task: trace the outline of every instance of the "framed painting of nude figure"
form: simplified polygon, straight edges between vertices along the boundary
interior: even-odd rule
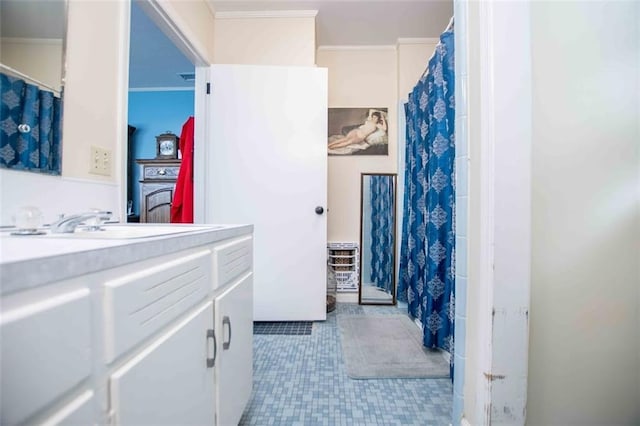
[[[388,155],[388,108],[370,108],[329,108],[328,117],[328,152],[329,156],[360,155]]]

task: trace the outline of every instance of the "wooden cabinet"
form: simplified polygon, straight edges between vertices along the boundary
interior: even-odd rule
[[[181,160],[177,159],[141,159],[135,161],[140,165],[142,180],[140,180],[140,222],[155,223],[170,223],[170,211]]]

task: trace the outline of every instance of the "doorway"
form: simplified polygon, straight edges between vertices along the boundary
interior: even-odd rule
[[[170,211],[182,155],[179,149],[179,139],[184,123],[195,114],[195,61],[183,52],[192,48],[175,42],[186,40],[177,36],[175,26],[166,20],[166,16],[156,3],[151,1],[131,1],[128,106],[128,138],[126,175],[127,183],[126,192],[127,222],[170,223]],[[166,152],[160,147],[167,147]]]

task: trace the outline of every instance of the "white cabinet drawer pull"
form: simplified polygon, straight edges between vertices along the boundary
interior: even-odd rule
[[[226,350],[230,348],[231,338],[231,331],[232,333],[230,319],[228,316],[224,316],[223,319],[223,329],[226,324],[228,326],[229,334],[228,332],[229,340],[226,342],[223,341],[223,350]]]

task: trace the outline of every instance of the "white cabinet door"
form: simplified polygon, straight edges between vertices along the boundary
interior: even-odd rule
[[[94,408],[95,401],[94,392],[91,390],[86,390],[66,405],[52,415],[41,421],[34,422],[42,426],[69,425],[69,426],[80,425],[93,425],[98,424],[96,412]]]
[[[237,425],[250,398],[252,388],[253,336],[253,319],[251,306],[253,302],[252,279],[252,273],[246,273],[223,293],[215,299],[215,317],[218,354],[218,358],[216,362],[216,391],[218,414],[218,426],[226,426]]]
[[[322,68],[234,65],[214,65],[211,69],[210,124],[211,136],[202,150],[204,154],[196,166],[203,169],[206,196],[195,200],[204,204],[205,223],[249,223],[254,225],[255,319],[261,321],[326,320],[326,215],[324,211],[315,212],[316,207],[327,209],[327,70]]]
[[[197,309],[176,325],[171,328],[118,369],[111,375],[109,384],[112,414],[115,418],[115,423],[121,425],[212,425],[215,421],[214,367],[207,366],[207,360],[214,357],[212,337],[206,337],[213,326],[212,302],[210,301]]]
[[[0,424],[21,424],[27,422],[29,418],[50,407],[91,375],[91,339],[90,290],[84,287],[69,291],[60,290],[59,294],[52,295],[47,289],[37,291],[30,297],[10,296],[0,302]]]

